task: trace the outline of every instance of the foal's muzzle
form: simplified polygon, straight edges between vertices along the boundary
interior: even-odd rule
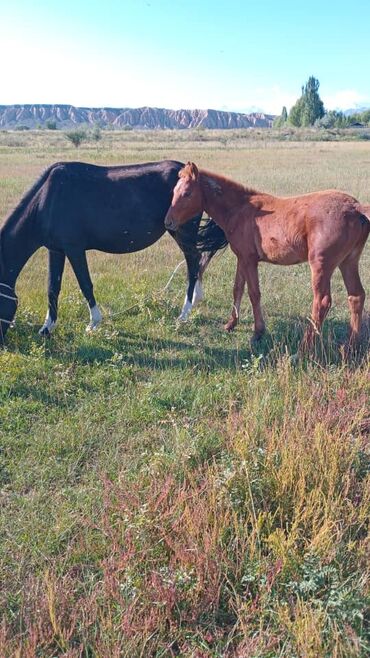
[[[177,224],[169,214],[168,213],[165,219],[165,225],[166,229],[174,231],[178,229]]]

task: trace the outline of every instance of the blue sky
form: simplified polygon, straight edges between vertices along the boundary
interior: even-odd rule
[[[140,107],[145,105],[172,108],[212,108],[239,111],[261,110],[278,114],[283,104],[290,106],[300,94],[301,86],[311,74],[320,79],[320,95],[328,109],[370,105],[370,0],[359,0],[353,5],[347,0],[274,1],[267,0],[34,0],[0,0],[0,104],[25,103],[69,103],[78,106]]]

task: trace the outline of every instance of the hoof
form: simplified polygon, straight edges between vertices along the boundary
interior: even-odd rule
[[[229,320],[224,326],[224,330],[229,333],[230,333],[234,330],[237,325],[237,322],[234,320]]]
[[[51,336],[51,334],[48,328],[46,327],[41,327],[38,333],[41,337],[50,338]]]
[[[93,306],[95,307],[90,308],[90,321],[86,328],[86,333],[90,333],[96,330],[101,322],[103,317],[97,305]]]
[[[192,309],[192,304],[185,297],[185,301],[180,314],[178,318],[178,321],[183,322],[187,321],[189,316]]]
[[[39,333],[40,336],[45,337],[50,337],[52,332],[55,328],[57,323],[57,321],[52,321],[51,319],[47,319],[44,324],[40,329],[38,333]]]
[[[91,323],[91,322],[87,325],[85,330],[87,334],[88,333],[91,333],[97,330],[100,325],[100,320],[99,322]]]
[[[264,328],[263,330],[258,331],[253,333],[251,340],[251,342],[252,344],[257,343],[260,341],[263,336],[265,332]]]

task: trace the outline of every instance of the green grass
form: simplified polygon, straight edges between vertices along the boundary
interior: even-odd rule
[[[46,253],[42,250],[30,260],[16,284],[20,302],[15,328],[8,333],[6,349],[0,354],[0,602],[3,619],[0,629],[0,655],[6,657],[139,657],[364,658],[369,652],[369,396],[369,319],[366,315],[361,348],[346,362],[339,349],[346,336],[348,317],[346,294],[339,274],[333,278],[333,303],[323,336],[313,355],[296,362],[289,357],[295,353],[310,311],[311,297],[308,267],[260,266],[261,288],[269,333],[258,346],[251,346],[252,316],[248,299],[244,300],[241,326],[230,336],[221,329],[230,309],[235,260],[229,250],[215,258],[205,276],[206,299],[185,325],[176,321],[185,290],[185,271],[181,268],[166,292],[162,290],[182,254],[167,236],[147,251],[122,257],[91,252],[89,259],[96,295],[106,317],[100,329],[90,337],[84,333],[89,313],[68,266],[61,294],[59,325],[50,341],[36,335],[46,310]],[[103,133],[102,142],[71,148],[61,132],[0,133],[0,207],[3,218],[41,171],[53,161],[77,159],[100,163],[132,162],[165,158],[188,159],[260,189],[284,195],[337,186],[370,203],[370,143],[281,142],[253,139],[241,132]],[[369,245],[360,264],[364,286],[369,294]]]

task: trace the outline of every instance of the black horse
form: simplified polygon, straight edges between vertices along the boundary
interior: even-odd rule
[[[0,343],[16,313],[17,299],[14,288],[18,275],[32,254],[42,245],[49,249],[48,313],[40,333],[47,336],[56,324],[58,301],[66,255],[70,262],[90,309],[90,322],[87,329],[95,328],[102,318],[94,296],[86,258],[86,250],[94,249],[111,253],[127,253],[142,250],[157,241],[165,232],[164,218],[171,202],[172,192],[183,164],[176,161],[168,160],[159,162],[121,166],[99,166],[76,162],[56,163],[49,167],[22,199],[0,228]],[[194,303],[201,295],[201,276],[214,253],[228,244],[224,235],[211,218],[200,228],[200,214],[179,231],[170,232],[184,253],[188,269],[188,289],[180,318],[185,320]]]

